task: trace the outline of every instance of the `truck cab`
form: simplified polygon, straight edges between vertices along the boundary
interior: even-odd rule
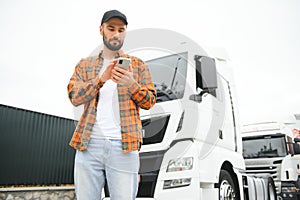
[[[263,199],[276,198],[273,191],[272,178],[252,178],[244,175],[245,165],[242,153],[242,142],[239,125],[237,108],[235,98],[235,87],[228,58],[221,53],[206,50],[192,40],[181,34],[169,30],[159,29],[140,29],[128,33],[124,47],[125,52],[143,59],[148,67],[157,91],[157,103],[149,110],[141,110],[140,115],[143,127],[143,143],[140,153],[140,181],[137,199],[159,200],[176,199],[194,200],[204,199],[250,199],[254,190],[253,185],[258,187],[254,197],[259,196]],[[110,193],[106,187],[106,197]],[[256,184],[255,180],[259,180],[260,184]]]
[[[242,132],[243,138],[243,156],[245,159],[247,173],[267,173],[271,175],[275,182],[276,189],[278,196],[284,199],[300,199],[299,186],[300,164],[299,145],[294,141],[294,137],[291,129],[282,123],[274,122],[265,122],[261,123],[245,125]]]

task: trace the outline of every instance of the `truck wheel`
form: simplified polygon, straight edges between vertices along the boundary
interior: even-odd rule
[[[225,170],[221,170],[220,174],[219,183],[219,200],[239,200],[239,195],[237,194],[237,190],[236,185],[235,185],[233,180],[229,172]]]
[[[274,182],[272,178],[270,176],[267,181],[268,185],[268,199],[271,200],[276,200],[277,198],[277,196]]]

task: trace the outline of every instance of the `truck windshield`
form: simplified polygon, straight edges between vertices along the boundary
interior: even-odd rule
[[[153,59],[145,62],[147,65],[150,71],[153,83],[154,83],[157,91],[157,102],[162,102],[182,98],[184,94],[185,85],[186,81],[187,63],[187,59],[188,53],[184,51],[183,53],[175,54],[158,58]]]
[[[287,155],[287,150],[286,143],[284,135],[280,135],[282,136],[274,136],[244,137],[243,140],[243,154],[244,158],[248,159],[255,158],[279,157],[283,157]]]

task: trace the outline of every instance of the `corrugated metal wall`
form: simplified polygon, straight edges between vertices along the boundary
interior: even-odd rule
[[[69,141],[75,128],[76,122],[72,120],[44,114],[16,108],[0,104],[0,185],[18,185],[23,184],[27,185],[46,184],[64,184],[73,183],[73,168],[75,152],[68,144]]]

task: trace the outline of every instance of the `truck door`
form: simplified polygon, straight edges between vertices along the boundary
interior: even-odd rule
[[[201,157],[206,156],[212,151],[215,145],[217,145],[218,141],[224,137],[223,132],[223,128],[225,113],[224,99],[223,88],[220,77],[217,73],[215,60],[209,57],[203,56],[195,56],[196,80],[197,95],[191,95],[190,99],[196,101],[199,115],[198,119],[199,126],[198,135],[199,139],[205,141],[201,150],[200,155]]]

